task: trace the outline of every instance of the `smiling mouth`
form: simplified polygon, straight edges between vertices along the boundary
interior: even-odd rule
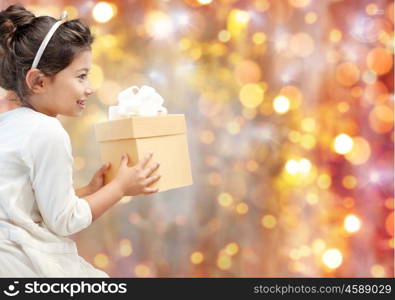
[[[85,102],[87,101],[81,100],[77,100],[76,103],[81,106],[84,107],[85,107]]]

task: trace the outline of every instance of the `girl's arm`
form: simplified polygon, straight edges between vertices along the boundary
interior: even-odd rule
[[[106,163],[95,173],[88,185],[85,186],[77,189],[75,189],[75,194],[79,197],[81,198],[92,194],[104,186],[104,176],[105,174],[108,170],[110,166],[110,163]]]
[[[125,195],[114,180],[109,183],[94,193],[84,197],[84,198],[88,203],[91,209],[92,215],[92,221],[96,220],[99,217],[108,209],[113,205],[123,198]]]
[[[58,236],[68,236],[78,232],[89,226],[92,220],[92,216],[91,209],[87,201],[81,198],[77,197],[73,188],[72,171],[72,166],[73,162],[69,137],[60,123],[56,118],[41,116],[41,114],[33,114],[31,118],[32,125],[29,133],[26,139],[22,143],[20,152],[21,158],[29,169],[29,177],[34,191],[35,201],[41,216],[47,228]]]
[[[78,197],[82,198],[91,194],[92,194],[91,189],[90,190],[89,185],[83,187],[76,189],[75,188],[75,193]]]

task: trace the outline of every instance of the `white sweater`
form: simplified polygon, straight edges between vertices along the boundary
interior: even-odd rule
[[[92,214],[88,203],[75,195],[72,179],[72,169],[73,161],[69,136],[57,119],[25,107],[21,107],[0,114],[0,267],[8,264],[9,268],[0,268],[0,276],[5,277],[24,276],[55,277],[87,277],[92,276],[107,277],[105,273],[94,268],[79,256],[74,241],[65,237],[80,231],[90,225],[92,221]],[[12,263],[13,257],[15,265],[24,258],[26,262],[15,272],[10,268],[15,268]]]

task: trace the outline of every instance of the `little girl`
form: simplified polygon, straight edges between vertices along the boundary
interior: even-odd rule
[[[152,152],[132,167],[128,167],[128,156],[123,154],[121,163],[114,180],[104,186],[103,176],[110,166],[106,164],[97,172],[86,187],[73,190],[72,169],[73,160],[69,136],[56,118],[57,114],[78,117],[85,107],[87,98],[92,92],[87,76],[92,61],[91,46],[93,39],[89,28],[78,19],[67,21],[64,16],[58,21],[48,16],[35,17],[33,13],[21,6],[13,5],[0,12],[0,87],[17,94],[21,106],[0,114],[0,277],[109,277],[106,273],[95,268],[78,255],[75,243],[67,237],[84,229],[124,196],[142,195],[158,192],[150,185],[159,180],[160,175],[152,175],[159,166],[159,162],[148,167]]]

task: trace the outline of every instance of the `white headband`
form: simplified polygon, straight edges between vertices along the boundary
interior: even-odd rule
[[[32,65],[32,69],[37,67],[43,53],[47,45],[55,32],[60,25],[67,21],[68,14],[67,11],[63,11],[63,13],[61,15],[60,20],[55,23],[51,28],[45,37],[40,46],[37,52]]]

